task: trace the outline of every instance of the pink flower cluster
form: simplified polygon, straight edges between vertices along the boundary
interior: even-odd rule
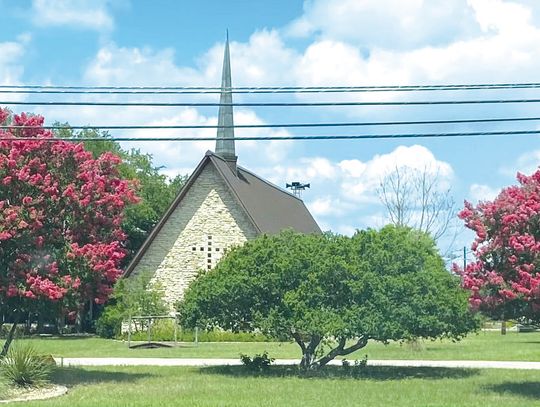
[[[529,176],[518,174],[519,185],[511,186],[502,190],[498,196],[492,201],[481,202],[475,207],[467,201],[459,216],[464,221],[466,226],[475,232],[476,236],[471,248],[476,258],[475,262],[468,264],[465,271],[456,266],[454,271],[461,275],[463,286],[471,291],[470,304],[476,308],[489,310],[511,302],[519,301],[528,306],[531,313],[540,311],[540,170]]]
[[[60,141],[51,142],[52,133],[42,128],[43,118],[38,116],[23,114],[11,116],[11,122],[16,125],[34,127],[0,130],[0,164],[0,268],[7,271],[0,275],[0,293],[12,301],[27,301],[37,299],[69,303],[91,299],[103,303],[111,291],[111,287],[120,274],[119,264],[125,254],[123,243],[125,236],[121,226],[126,205],[137,201],[133,183],[121,178],[118,171],[120,158],[110,153],[105,153],[95,160],[82,144]],[[0,125],[10,120],[10,112],[0,108]],[[19,140],[18,137],[31,137],[33,140]]]

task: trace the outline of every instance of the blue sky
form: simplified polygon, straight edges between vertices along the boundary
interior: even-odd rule
[[[332,86],[518,82],[540,82],[540,3],[532,0],[313,0],[306,1],[276,0],[270,2],[240,1],[44,0],[0,0],[0,84],[215,86],[219,84],[226,28],[230,31],[233,81],[234,86]],[[350,234],[354,229],[385,224],[385,212],[374,193],[381,178],[398,165],[438,172],[441,189],[450,187],[457,203],[493,198],[499,189],[514,182],[516,171],[529,173],[537,168],[540,160],[539,136],[494,138],[287,142],[242,142],[237,145],[240,164],[281,185],[291,181],[311,182],[312,187],[303,198],[323,228]],[[351,108],[236,108],[234,117],[237,124],[325,121],[370,121],[539,116],[537,104],[509,105]],[[13,111],[29,110],[45,115],[47,123],[68,121],[72,124],[216,124],[217,109],[169,108],[119,108],[13,107]],[[380,100],[462,99],[540,97],[538,90],[517,91],[384,93],[346,95],[236,96],[235,101]],[[186,144],[154,143],[129,144],[151,153],[167,174],[189,173],[207,149],[213,149],[212,141]],[[537,129],[537,122],[505,124],[450,125],[321,130],[317,133],[391,133]],[[313,134],[317,131],[309,129],[238,130],[236,135]],[[213,130],[181,133],[177,131],[133,132],[128,135],[213,136]],[[463,233],[453,245],[463,245],[471,237]],[[213,101],[209,96],[195,99]],[[122,137],[126,132],[112,133]]]

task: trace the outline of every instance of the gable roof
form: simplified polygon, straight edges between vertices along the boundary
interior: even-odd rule
[[[300,233],[321,233],[321,230],[301,199],[271,183],[242,167],[234,165],[208,150],[204,157],[199,164],[164,215],[156,225],[124,272],[125,277],[130,275],[164,225],[175,210],[206,165],[212,163],[220,174],[234,196],[242,207],[255,228],[260,234],[275,234],[284,229],[291,228]]]

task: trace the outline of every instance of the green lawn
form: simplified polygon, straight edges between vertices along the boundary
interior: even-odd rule
[[[56,374],[56,382],[68,385],[70,391],[66,396],[46,401],[30,402],[16,405],[63,407],[96,406],[275,406],[353,406],[357,405],[378,406],[468,406],[531,406],[540,405],[540,372],[530,371],[452,369],[430,368],[367,368],[366,377],[354,378],[340,376],[341,368],[337,367],[326,372],[330,377],[300,378],[296,372],[275,366],[268,375],[262,376],[244,374],[241,367],[206,368],[109,367],[105,368],[63,369]]]
[[[198,347],[191,343],[181,344],[179,348],[142,349],[128,349],[126,343],[98,338],[41,338],[23,340],[30,343],[40,352],[55,356],[76,357],[164,357],[191,358],[238,358],[240,353],[252,355],[267,350],[270,356],[276,358],[300,358],[300,348],[294,343],[270,343],[253,342],[231,343],[199,343]],[[369,359],[422,359],[445,360],[459,359],[464,360],[503,360],[540,361],[540,333],[509,333],[503,337],[497,332],[481,332],[477,334],[472,334],[460,342],[442,341],[423,341],[420,351],[407,344],[392,343],[388,345],[370,342],[367,347],[348,357],[350,359],[367,354]]]

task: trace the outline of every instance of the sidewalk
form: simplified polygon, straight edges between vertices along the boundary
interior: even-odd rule
[[[193,366],[198,367],[228,365],[241,365],[240,359],[208,359],[186,358],[75,358],[67,357],[65,358],[54,358],[58,366]],[[422,360],[368,360],[368,365],[373,366],[419,367],[469,368],[481,369],[485,368],[508,369],[540,370],[540,362],[506,361],[478,361],[454,360],[444,361]],[[274,365],[290,365],[299,364],[299,359],[279,359],[274,361]],[[341,365],[341,360],[333,360],[328,364],[335,365]]]

